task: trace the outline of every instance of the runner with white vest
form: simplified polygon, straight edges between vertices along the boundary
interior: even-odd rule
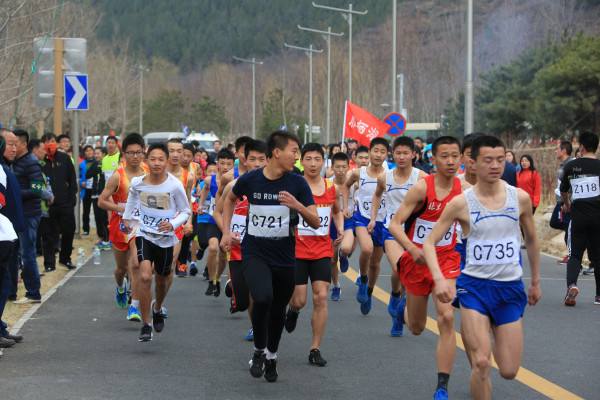
[[[383,175],[379,177],[377,187],[373,196],[373,205],[371,213],[371,221],[367,227],[370,232],[374,231],[376,214],[374,210],[379,209],[380,204],[384,204],[382,208],[385,214],[385,220],[382,232],[385,252],[392,269],[391,280],[391,293],[388,305],[388,312],[392,319],[392,327],[390,333],[392,337],[402,336],[403,332],[402,318],[399,314],[403,315],[405,300],[402,294],[402,288],[397,271],[397,265],[404,249],[389,232],[389,227],[394,215],[401,206],[407,191],[420,179],[426,177],[426,173],[413,166],[413,160],[416,156],[413,138],[402,136],[393,140],[392,153],[396,168],[388,171]]]
[[[501,140],[493,136],[484,135],[474,139],[471,149],[471,160],[477,174],[477,183],[449,202],[423,246],[424,255],[434,281],[434,294],[438,302],[449,303],[456,297],[455,304],[460,307],[462,336],[472,369],[470,386],[472,397],[478,399],[491,399],[491,355],[494,354],[500,375],[506,379],[514,379],[520,367],[523,348],[523,332],[522,319],[526,304],[535,305],[541,298],[539,245],[536,236],[530,197],[523,190],[512,187],[501,180],[505,162],[505,147]],[[460,223],[467,241],[465,266],[456,282],[456,290],[441,272],[435,245],[456,222]],[[521,278],[523,273],[520,254],[521,240],[521,228],[523,229],[531,273],[531,284],[527,295]]]

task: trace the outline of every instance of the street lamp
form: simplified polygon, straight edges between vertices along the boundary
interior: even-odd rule
[[[257,61],[254,57],[251,59],[246,59],[233,56],[232,58],[238,62],[249,63],[252,65],[252,138],[256,140],[256,74],[255,69],[256,65],[261,65],[264,63],[261,61]]]
[[[312,77],[313,73],[313,65],[312,61],[313,53],[322,53],[324,50],[315,49],[311,43],[308,48],[291,45],[284,43],[285,47],[296,50],[304,51],[309,58],[309,141],[312,141],[312,97],[313,81]],[[307,143],[307,136],[305,131],[304,138],[304,142]]]
[[[343,33],[335,33],[331,31],[331,27],[328,27],[327,31],[320,30],[303,27],[300,25],[298,25],[298,29],[302,30],[321,34],[327,43],[327,94],[326,117],[326,143],[329,144],[330,142],[330,130],[331,125],[330,120],[331,87],[331,36],[335,36],[340,37],[344,35]]]
[[[141,65],[137,65],[140,72],[139,87],[139,134],[143,136],[143,84],[144,72],[149,72],[149,69]]]
[[[468,0],[467,15],[467,74],[465,88],[465,112],[464,135],[472,134],[474,130],[474,114],[473,85],[473,0]]]

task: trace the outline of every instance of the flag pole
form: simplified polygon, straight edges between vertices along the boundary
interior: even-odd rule
[[[345,103],[343,125],[342,137],[341,144],[343,143],[345,139],[346,127],[346,121],[348,105],[348,100],[346,100]]]

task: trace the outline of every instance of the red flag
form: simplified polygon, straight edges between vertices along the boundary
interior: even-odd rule
[[[357,106],[349,101],[346,101],[345,114],[345,119],[343,133],[344,139],[355,139],[361,145],[369,146],[372,139],[384,136],[389,128],[389,125],[380,120],[364,109]]]

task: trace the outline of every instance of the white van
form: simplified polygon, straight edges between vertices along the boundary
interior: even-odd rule
[[[203,133],[201,132],[194,132],[190,133],[184,141],[190,143],[194,141],[199,143],[198,147],[202,147],[208,152],[213,152],[213,143],[218,140],[221,140],[212,132]]]
[[[144,134],[144,138],[146,146],[156,143],[165,143],[169,140],[175,138],[185,140],[185,134],[181,132],[150,132],[152,133]]]

